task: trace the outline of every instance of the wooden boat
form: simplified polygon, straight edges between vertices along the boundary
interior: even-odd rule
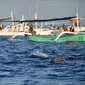
[[[28,37],[28,40],[35,41],[60,41],[64,42],[68,41],[79,42],[85,42],[85,32],[63,32],[59,35],[30,35],[26,36]]]

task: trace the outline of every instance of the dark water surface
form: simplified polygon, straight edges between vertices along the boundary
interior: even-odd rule
[[[0,43],[0,85],[85,85],[85,43],[69,43],[71,44],[66,43],[48,42],[37,42],[27,41],[20,39],[15,39],[11,41],[9,40],[1,40]],[[67,64],[55,64],[51,63],[51,57],[59,57],[66,60]],[[42,58],[42,57],[46,57],[47,58]]]

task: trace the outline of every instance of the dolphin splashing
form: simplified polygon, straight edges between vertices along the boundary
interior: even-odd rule
[[[48,56],[48,55],[44,53],[37,50],[35,50],[30,54],[33,56],[41,58],[47,58]]]

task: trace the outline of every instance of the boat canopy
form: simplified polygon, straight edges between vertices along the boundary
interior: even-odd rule
[[[12,18],[10,17],[6,18],[4,18],[0,19],[0,22],[4,22],[4,20],[8,20]]]
[[[76,16],[71,16],[73,17],[68,17],[58,18],[46,19],[42,19],[30,20],[19,20],[7,21],[8,20],[5,21],[5,20],[1,22],[42,22],[54,21],[65,20],[69,20],[73,18],[76,18]]]

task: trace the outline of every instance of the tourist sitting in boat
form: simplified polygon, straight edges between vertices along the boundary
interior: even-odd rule
[[[1,25],[0,23],[0,31],[2,31],[3,27],[2,23]]]
[[[12,27],[11,26],[7,26],[6,28],[8,32],[12,32]]]
[[[68,27],[66,26],[64,26],[64,31],[68,31]]]
[[[33,26],[33,24],[29,24],[29,33],[31,33],[33,35],[37,34],[36,33],[36,31],[34,31]]]
[[[15,27],[16,27],[16,31],[19,32],[23,32],[24,30],[24,23],[17,23]]]
[[[75,24],[75,27],[77,27],[77,21]],[[78,25],[80,28],[80,21]]]
[[[58,35],[65,30],[61,27],[63,26],[61,26],[57,28]]]

